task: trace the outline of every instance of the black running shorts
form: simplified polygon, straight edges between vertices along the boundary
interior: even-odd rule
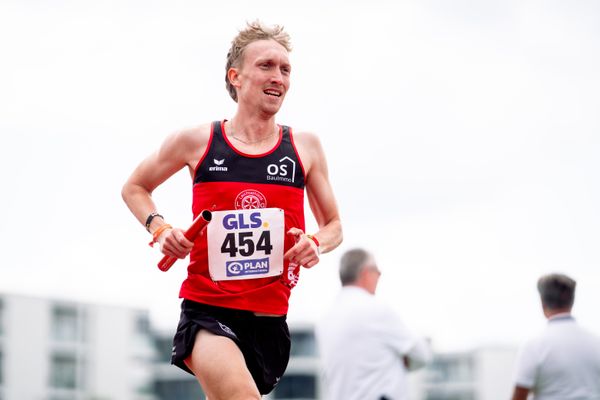
[[[234,341],[240,349],[245,359],[246,364],[261,394],[266,394],[271,392],[283,374],[288,364],[290,352],[290,336],[285,316],[277,317],[260,317],[251,312],[208,305],[184,299],[181,306],[182,310],[180,319],[174,339],[171,363],[181,368],[187,372],[192,373],[183,361],[191,354],[197,334],[201,329],[205,329],[214,334],[227,337]]]

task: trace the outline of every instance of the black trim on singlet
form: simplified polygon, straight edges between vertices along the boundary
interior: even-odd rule
[[[225,138],[222,130],[220,121],[214,121],[212,128],[212,137],[210,141],[210,146],[195,173],[194,184],[206,182],[242,182],[268,184],[274,184],[299,188],[304,188],[305,180],[302,167],[291,139],[290,128],[282,125],[280,143],[271,151],[263,155],[245,155],[232,148]]]

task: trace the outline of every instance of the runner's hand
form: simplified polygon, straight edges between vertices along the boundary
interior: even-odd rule
[[[160,246],[161,252],[165,255],[182,259],[186,257],[190,252],[194,243],[185,238],[184,231],[178,228],[166,229],[157,239]]]
[[[284,255],[284,259],[289,260],[290,263],[300,265],[306,268],[311,268],[319,262],[319,256],[318,249],[315,243],[305,235],[303,231],[297,228],[292,228],[286,233],[295,237],[296,244]]]

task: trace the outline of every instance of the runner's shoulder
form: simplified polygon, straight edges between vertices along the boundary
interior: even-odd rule
[[[309,154],[311,158],[315,157],[319,157],[323,152],[321,141],[319,137],[315,132],[311,131],[303,130],[298,131],[294,131],[294,142],[296,146],[301,153],[305,153],[305,157]]]
[[[210,137],[210,123],[187,128],[171,133],[164,141],[159,151],[159,158],[173,162],[182,162],[191,165],[200,158],[201,154],[205,151],[207,145]]]
[[[192,148],[196,148],[207,144],[210,137],[211,127],[211,123],[205,123],[197,126],[185,128],[175,132],[171,135],[170,139],[180,145],[190,146]]]
[[[312,131],[302,130],[294,131],[293,134],[294,143],[295,143],[297,147],[307,150],[316,149],[321,149],[321,143],[318,135]]]

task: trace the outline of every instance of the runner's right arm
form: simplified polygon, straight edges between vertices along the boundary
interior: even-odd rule
[[[148,216],[157,210],[151,193],[161,184],[187,165],[192,174],[195,167],[206,147],[210,133],[210,123],[197,128],[186,130],[172,134],[166,139],[158,150],[141,162],[133,172],[122,188],[122,197],[131,211],[141,224],[144,225]],[[191,250],[193,243],[186,239],[183,234],[184,230],[177,228],[165,230],[157,239],[163,254],[184,259]],[[154,232],[167,222],[158,217],[153,219],[149,227],[150,233]]]

